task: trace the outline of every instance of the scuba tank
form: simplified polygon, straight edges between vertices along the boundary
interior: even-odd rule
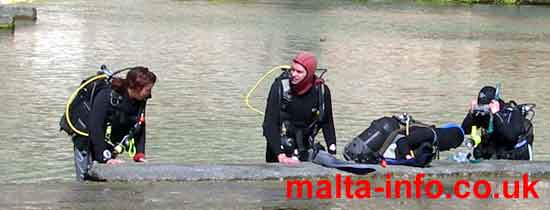
[[[71,136],[79,135],[84,136],[88,136],[87,122],[88,116],[91,110],[95,97],[100,90],[106,88],[110,88],[112,77],[124,71],[130,70],[132,68],[126,68],[113,72],[104,65],[101,65],[100,69],[96,74],[85,79],[81,82],[79,87],[71,94],[65,106],[65,110],[59,122],[60,130],[64,131]]]

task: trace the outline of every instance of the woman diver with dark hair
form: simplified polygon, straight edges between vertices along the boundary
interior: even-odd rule
[[[75,167],[78,180],[90,179],[88,172],[92,161],[96,161],[100,163],[115,164],[123,163],[124,161],[120,159],[116,159],[116,155],[124,151],[129,152],[135,162],[146,162],[145,155],[145,108],[147,99],[151,97],[151,91],[157,79],[155,74],[145,67],[138,66],[131,68],[127,73],[126,78],[112,77],[110,81],[101,87],[96,93],[92,93],[91,106],[88,110],[87,117],[82,117],[87,131],[87,135],[74,134],[72,139],[75,147]]]

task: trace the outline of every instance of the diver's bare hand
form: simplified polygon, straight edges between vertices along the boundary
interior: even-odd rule
[[[493,114],[498,112],[499,110],[500,112],[500,105],[498,101],[494,100],[493,99],[489,105],[489,107],[491,111],[492,114],[493,112]]]
[[[297,159],[292,158],[288,157],[283,153],[282,153],[277,156],[279,162],[286,165],[296,165],[300,163],[301,162]]]
[[[470,112],[472,110],[474,110],[474,109],[477,105],[477,100],[472,100],[470,103],[470,110],[469,108]]]
[[[124,161],[119,159],[111,159],[109,160],[105,163],[112,165],[116,165],[124,163]]]

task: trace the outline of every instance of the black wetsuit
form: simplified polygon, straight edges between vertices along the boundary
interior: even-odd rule
[[[104,88],[98,92],[94,100],[87,124],[89,132],[89,137],[77,136],[74,139],[75,146],[80,150],[88,151],[92,155],[92,159],[102,164],[115,157],[110,157],[104,152],[107,150],[112,153],[114,148],[105,141],[105,134],[108,123],[111,123],[111,130],[110,139],[115,145],[120,142],[123,138],[138,121],[141,110],[145,110],[145,101],[135,101],[129,100],[127,92],[119,94],[113,93],[110,88]],[[134,138],[136,149],[136,153],[144,153],[145,149],[145,125],[143,125],[139,133],[136,133]]]
[[[421,145],[427,143],[436,146],[439,151],[446,151],[459,146],[463,143],[464,136],[459,128],[442,128],[420,127],[414,126],[410,128],[410,135],[400,138],[396,143],[397,146],[396,151],[396,159],[405,159],[405,156],[409,154],[411,150],[415,150]]]
[[[493,155],[507,151],[514,150],[514,146],[518,143],[520,137],[525,131],[524,123],[525,119],[522,115],[520,109],[507,110],[504,108],[493,115],[493,132],[484,138],[487,140],[481,142],[480,146],[476,148],[480,151],[474,154],[479,156],[475,158],[481,158],[490,159]],[[488,117],[480,118],[476,118],[473,113],[468,113],[463,120],[462,127],[466,134],[471,134],[471,129],[474,124],[487,130],[490,119]],[[530,143],[528,144],[532,144],[532,138]],[[501,107],[505,107],[502,104]]]
[[[279,100],[279,90],[281,83],[278,78],[272,85],[268,96],[263,126],[263,134],[266,138],[267,142],[266,151],[266,162],[278,162],[277,155],[283,152],[281,148],[281,104]],[[304,142],[307,144],[307,139],[313,135],[315,131],[312,129],[305,129],[315,121],[315,112],[312,111],[318,108],[319,98],[318,88],[313,87],[307,92],[300,96],[292,96],[292,100],[289,104],[286,112],[290,117],[289,121],[297,129],[303,129]],[[325,91],[324,97],[325,107],[324,119],[318,124],[320,129],[322,129],[326,144],[328,146],[336,143],[336,139],[332,113],[331,96],[329,88],[323,84]],[[314,145],[304,145],[311,148]],[[329,150],[331,153],[335,154],[337,152]]]

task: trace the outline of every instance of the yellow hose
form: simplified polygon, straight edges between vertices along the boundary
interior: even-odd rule
[[[474,147],[475,147],[479,144],[481,143],[481,132],[482,131],[478,130],[477,126],[472,126],[471,131],[471,137],[474,142]]]
[[[104,79],[108,77],[106,74],[102,74],[94,77],[88,80],[79,86],[76,91],[74,91],[68,100],[65,109],[65,114],[66,120],[70,128],[75,132],[80,135],[85,136],[89,136],[89,134],[85,132],[79,130],[75,127],[74,126],[71,121],[69,108],[78,94],[79,94],[80,90],[89,84],[96,81],[100,79]]]
[[[290,66],[286,65],[281,65],[276,67],[275,67],[270,70],[263,75],[248,92],[245,98],[245,102],[248,108],[249,108],[253,111],[261,115],[265,115],[263,114],[265,113],[255,108],[249,103],[249,99],[251,95],[263,80],[265,80],[265,78],[271,74],[276,70],[286,68],[290,68]]]
[[[136,148],[134,140],[134,138],[132,138],[128,140],[128,145],[127,152],[129,157],[132,158],[135,156],[136,152]]]

